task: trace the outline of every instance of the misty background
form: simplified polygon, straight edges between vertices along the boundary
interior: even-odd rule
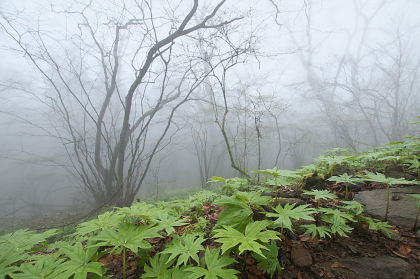
[[[420,115],[420,16],[420,2],[413,0],[250,1],[198,1],[198,9],[186,27],[196,25],[222,3],[209,24],[216,27],[199,29],[162,48],[144,78],[135,90],[132,112],[127,123],[128,130],[133,132],[127,139],[127,149],[120,160],[124,169],[112,179],[112,158],[118,151],[126,108],[124,99],[132,84],[144,67],[148,50],[160,39],[174,32],[191,9],[194,1],[50,1],[0,0],[0,136],[0,218],[39,215],[61,210],[76,211],[105,204],[126,206],[133,198],[146,199],[160,198],[180,189],[206,189],[207,180],[213,176],[230,177],[241,176],[255,169],[278,168],[294,169],[309,163],[327,149],[339,146],[361,151],[409,136],[419,135],[419,128],[408,123]],[[98,126],[88,118],[96,118],[108,92],[112,95],[101,128],[102,145],[96,149]],[[111,194],[89,189],[89,184],[99,188],[109,184]],[[111,78],[116,70],[115,56],[119,59],[114,89]],[[134,186],[120,191],[122,184]],[[121,30],[121,37],[115,39],[116,30]],[[114,200],[116,191],[124,196]],[[140,132],[135,132],[136,122]]]

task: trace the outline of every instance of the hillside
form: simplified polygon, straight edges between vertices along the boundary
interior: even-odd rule
[[[87,278],[227,278],[420,278],[420,241],[418,225],[402,226],[383,221],[394,212],[388,210],[392,199],[416,201],[420,212],[420,194],[413,193],[401,194],[399,188],[420,185],[420,138],[409,138],[402,142],[396,142],[365,152],[356,153],[346,149],[329,149],[311,165],[295,170],[268,169],[253,172],[254,181],[238,178],[225,179],[217,176],[208,181],[209,189],[195,194],[184,200],[133,203],[131,207],[113,209],[75,227],[71,233],[58,229],[41,232],[21,230],[0,237],[0,278],[82,279]],[[353,199],[358,192],[370,191],[384,188],[387,194],[383,203],[386,209],[381,219],[376,219],[364,211],[364,206]],[[393,192],[397,192],[404,197],[394,197]]]

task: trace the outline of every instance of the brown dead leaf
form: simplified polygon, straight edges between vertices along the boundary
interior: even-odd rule
[[[299,236],[300,241],[304,242],[313,243],[311,244],[316,244],[320,242],[321,241],[313,238],[309,235],[304,234]]]
[[[333,262],[335,263],[331,264],[331,268],[347,268],[346,266],[339,262]]]
[[[399,251],[398,251],[400,255],[408,256],[412,251],[412,247],[409,245],[404,243],[400,243]]]

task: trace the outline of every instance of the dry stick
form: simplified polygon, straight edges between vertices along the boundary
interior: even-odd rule
[[[126,273],[126,247],[123,247],[123,278],[125,279],[127,278]]]
[[[386,184],[387,188],[387,199],[386,208],[385,217],[385,221],[387,221],[388,217],[390,202],[391,196],[390,189],[390,185],[388,184]]]

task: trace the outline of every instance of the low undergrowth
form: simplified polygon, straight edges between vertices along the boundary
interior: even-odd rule
[[[131,207],[117,208],[106,212],[89,221],[79,224],[71,234],[61,235],[57,229],[40,232],[21,230],[0,237],[0,278],[78,279],[93,278],[157,278],[161,279],[182,278],[279,278],[290,263],[284,257],[283,249],[288,243],[303,241],[314,243],[336,242],[346,238],[351,238],[354,232],[358,234],[377,235],[394,239],[399,238],[399,231],[387,222],[367,216],[362,205],[352,199],[354,186],[387,188],[419,184],[420,164],[420,138],[410,138],[403,142],[397,142],[365,152],[355,153],[347,149],[330,149],[312,165],[294,171],[273,169],[255,171],[266,177],[264,183],[256,185],[246,179],[214,177],[208,182],[219,185],[216,191],[201,191],[183,200],[134,203]],[[391,167],[400,169],[401,177],[390,177],[387,172]],[[386,220],[388,210],[383,214]]]

